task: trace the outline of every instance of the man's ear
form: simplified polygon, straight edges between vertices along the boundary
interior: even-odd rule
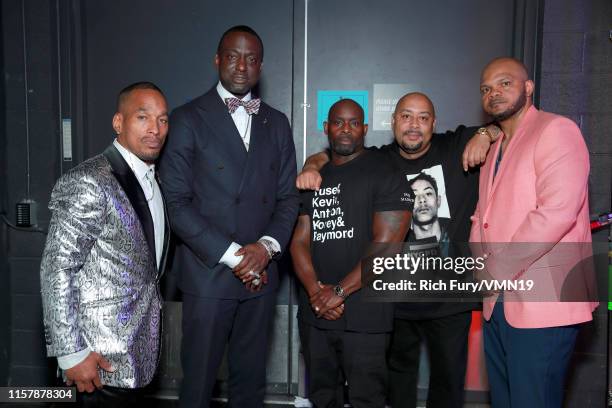
[[[364,124],[363,127],[364,125],[364,138],[367,134],[368,130],[368,124]]]
[[[438,193],[437,198],[437,207],[439,208],[441,205],[441,197]]]
[[[526,96],[531,97],[533,96],[535,85],[533,81],[532,80],[528,80],[526,81],[525,82],[525,92]]]
[[[214,60],[214,64],[218,71],[219,67],[220,61],[220,56],[217,54],[215,54]]]
[[[119,112],[118,112],[114,114],[112,121],[112,125],[114,130],[117,135],[121,135],[120,134],[122,130],[123,115]]]
[[[326,121],[323,122],[324,131],[325,135],[328,135],[328,122]]]

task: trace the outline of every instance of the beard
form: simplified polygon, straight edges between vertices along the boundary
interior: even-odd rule
[[[526,102],[526,94],[524,89],[519,96],[514,104],[504,111],[496,114],[490,114],[494,121],[499,122],[505,121],[514,115],[518,112],[525,106]]]
[[[137,156],[139,159],[145,162],[152,162],[158,159],[159,155],[159,152],[154,154],[153,153],[149,154],[142,154]]]
[[[405,143],[400,144],[401,148],[407,153],[415,153],[419,152],[423,145],[423,141],[421,141],[417,143],[412,145]]]
[[[151,151],[149,152],[141,151],[139,152],[134,152],[133,154],[137,157],[144,162],[146,162],[150,163],[155,162],[158,158],[160,154],[160,151]]]
[[[413,132],[404,132],[403,135],[407,135],[411,133],[417,133],[421,136],[421,140],[413,144],[409,144],[409,142],[404,142],[403,139],[404,138],[400,139],[399,144],[402,150],[410,154],[419,152],[422,148],[424,143],[423,137],[424,137],[422,132],[417,132],[411,131]]]
[[[341,156],[349,156],[353,154],[357,151],[358,145],[357,141],[350,141],[352,142],[347,144],[343,143],[337,143],[338,141],[332,142],[330,139],[330,145],[333,152]]]

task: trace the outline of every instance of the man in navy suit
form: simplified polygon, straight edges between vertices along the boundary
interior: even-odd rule
[[[288,243],[298,211],[298,195],[295,188],[296,168],[295,149],[289,124],[285,115],[252,96],[251,90],[259,81],[264,51],[262,41],[255,31],[245,26],[235,26],[226,31],[221,38],[214,61],[219,73],[219,83],[205,94],[174,110],[170,120],[171,133],[160,164],[162,187],[165,192],[171,225],[180,242],[177,249],[176,269],[179,273],[178,284],[183,293],[183,335],[181,357],[184,376],[180,397],[182,407],[208,407],[226,344],[228,344],[229,382],[229,405],[233,407],[262,407],[265,390],[265,362],[278,282],[278,272],[275,260]]]

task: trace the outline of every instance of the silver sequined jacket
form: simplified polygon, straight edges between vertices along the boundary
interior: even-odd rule
[[[113,173],[114,169],[105,155],[99,155],[82,163],[63,176],[54,187],[49,205],[52,215],[41,265],[41,283],[47,351],[49,356],[62,356],[77,352],[88,346],[110,361],[115,370],[112,374],[100,369],[100,377],[104,385],[126,388],[142,387],[150,382],[155,372],[159,356],[161,299],[157,282],[157,268],[154,256],[147,245],[143,228],[129,198]]]

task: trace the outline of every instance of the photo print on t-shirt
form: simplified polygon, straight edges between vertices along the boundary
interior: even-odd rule
[[[438,242],[441,237],[440,230],[444,230],[450,217],[450,211],[446,195],[446,190],[443,170],[441,165],[436,165],[415,174],[407,174],[406,178],[413,192],[415,202],[412,219],[411,232],[410,236],[417,240],[430,238],[436,235]]]

